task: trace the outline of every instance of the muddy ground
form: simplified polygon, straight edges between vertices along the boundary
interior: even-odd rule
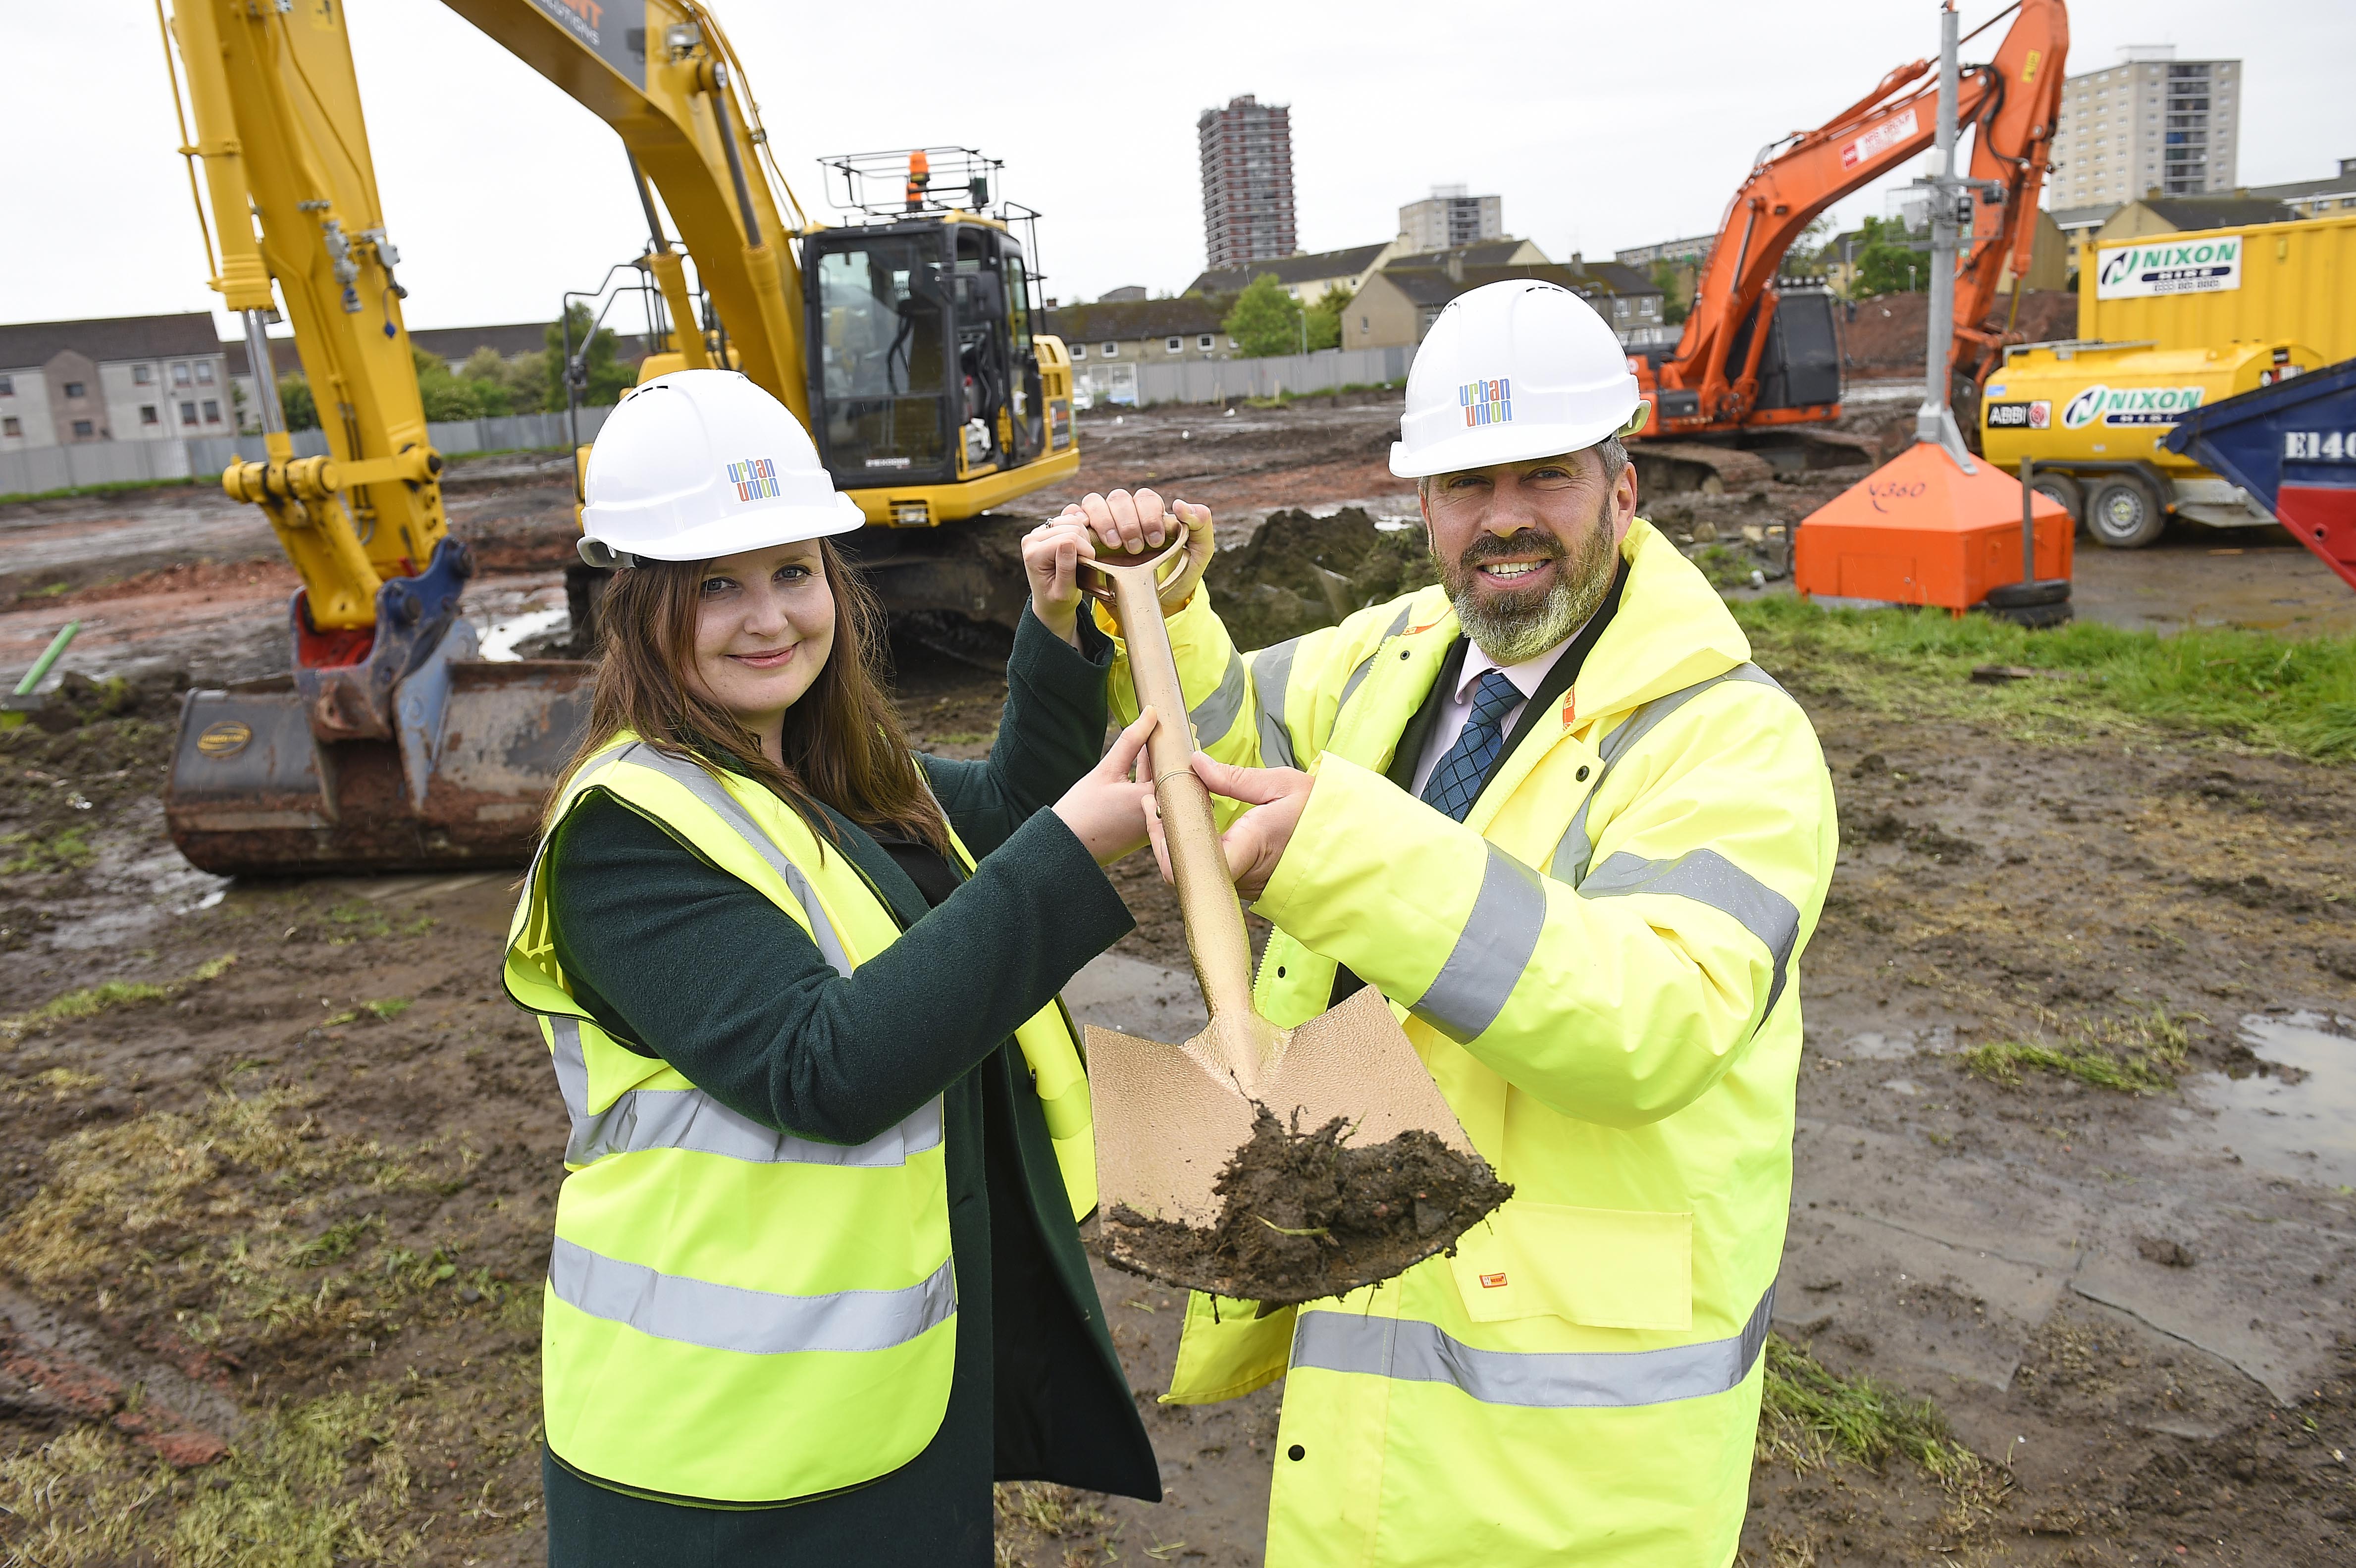
[[[1842,671],[1794,660],[1774,670],[1815,716],[1839,788],[1847,843],[1825,920],[1802,966],[1809,1036],[1779,1333],[1823,1369],[1930,1400],[1971,1456],[1858,1462],[1770,1431],[1743,1549],[1749,1563],[2343,1562],[2356,1559],[2356,779],[2190,738],[1965,717],[1910,723],[1860,699]],[[537,1303],[564,1127],[537,1034],[498,995],[497,955],[512,897],[505,875],[226,884],[187,869],[164,841],[157,797],[175,670],[208,681],[269,669],[289,577],[250,516],[191,492],[0,510],[0,668],[18,668],[68,614],[89,627],[68,665],[148,680],[84,702],[70,727],[0,735],[0,1563],[537,1562]],[[1025,1486],[1003,1498],[1002,1556],[1033,1564],[1258,1561],[1279,1391],[1203,1411],[1162,1406],[1181,1304],[1171,1291],[1103,1270],[1099,1287],[1168,1481],[1157,1508]],[[1230,546],[1273,510],[1357,503],[1371,527],[1412,507],[1381,463],[1395,405],[1134,413],[1084,421],[1085,485],[1152,479],[1217,509]],[[2156,621],[2233,618],[2297,631],[2349,628],[2303,554],[2202,535],[2126,558],[2085,551],[2080,584]],[[470,607],[486,620],[547,625],[568,528],[565,472],[514,465],[455,489],[453,516],[492,560]],[[1083,1017],[1174,1041],[1200,1025],[1173,903],[1146,866],[1117,868],[1141,928],[1072,988]],[[1004,689],[992,676],[902,647],[899,697],[923,745],[961,756],[986,749]],[[1703,553],[1802,515],[1844,477],[1648,507]],[[2016,1043],[2125,1071],[2130,1089],[2104,1089],[2022,1062]]]

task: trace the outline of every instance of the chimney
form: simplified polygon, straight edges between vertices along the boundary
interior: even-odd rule
[[[1461,251],[1452,251],[1447,253],[1444,264],[1445,270],[1451,282],[1461,284],[1463,280],[1463,258]]]

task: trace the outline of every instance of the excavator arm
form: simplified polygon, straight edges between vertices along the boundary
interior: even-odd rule
[[[1741,425],[1755,414],[1761,355],[1775,300],[1771,286],[1790,247],[1826,207],[1888,174],[1932,145],[1942,104],[1936,86],[1904,91],[1933,71],[1933,61],[1917,60],[1890,71],[1874,90],[1820,126],[1765,149],[1730,203],[1703,274],[1676,352],[1657,371],[1659,387],[1698,394],[1684,412],[1665,411],[1654,427],[1672,435]],[[2063,0],[2019,0],[2018,16],[1991,64],[1966,69],[1956,94],[1961,125],[1976,128],[1970,176],[1991,184],[1983,204],[2002,208],[2000,220],[1983,234],[1978,224],[1959,257],[1955,302],[1959,356],[2001,340],[1980,328],[2008,255],[2016,275],[2026,274],[2036,212],[2059,108],[2068,26]]]
[[[634,181],[650,179],[670,214],[728,332],[737,368],[783,402],[808,425],[811,417],[802,345],[801,276],[787,237],[801,226],[798,210],[790,227],[761,163],[766,139],[733,48],[708,8],[693,0],[444,0],[448,5],[614,128],[630,155]],[[652,202],[646,202],[652,247],[648,259],[678,328],[677,345],[690,369],[711,364],[678,259],[661,234]]]

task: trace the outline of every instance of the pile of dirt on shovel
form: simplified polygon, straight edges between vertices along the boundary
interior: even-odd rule
[[[1514,1194],[1480,1162],[1449,1147],[1434,1133],[1417,1129],[1369,1148],[1348,1145],[1346,1120],[1338,1117],[1312,1133],[1289,1132],[1264,1106],[1258,1109],[1252,1138],[1231,1158],[1215,1187],[1225,1201],[1215,1227],[1205,1230],[1148,1218],[1120,1204],[1109,1210],[1105,1232],[1107,1259],[1123,1268],[1169,1281],[1210,1287],[1219,1295],[1278,1307],[1332,1295],[1397,1275],[1421,1260],[1452,1249],[1457,1239]]]

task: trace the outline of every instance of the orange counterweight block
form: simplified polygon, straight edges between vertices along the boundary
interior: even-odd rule
[[[1978,458],[1967,475],[1941,446],[1918,443],[1806,518],[1796,532],[1794,564],[1794,590],[1802,596],[1942,607],[1958,615],[1987,601],[1991,589],[2023,582],[2022,487],[2012,476]],[[2061,504],[2040,493],[2033,495],[2036,578],[2066,581],[2072,575],[2074,524]]]

